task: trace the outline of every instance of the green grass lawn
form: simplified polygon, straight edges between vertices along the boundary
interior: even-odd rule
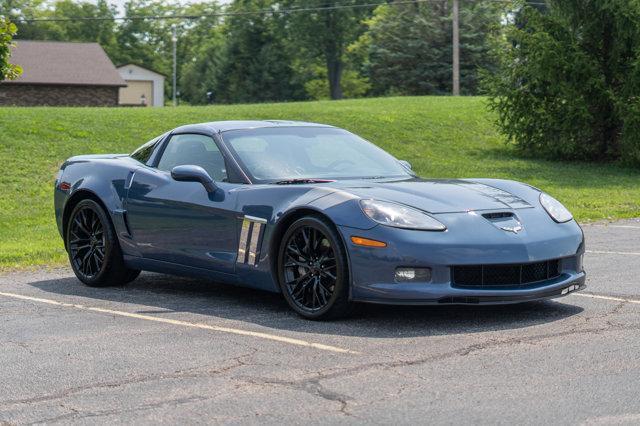
[[[521,180],[543,189],[565,202],[579,221],[640,216],[640,172],[612,165],[539,161],[518,157],[495,130],[482,98],[414,97],[296,103],[150,109],[18,108],[0,108],[0,163],[4,169],[0,176],[0,269],[62,263],[66,257],[55,226],[52,203],[53,181],[59,165],[69,156],[88,153],[127,153],[151,138],[181,124],[230,119],[287,119],[315,121],[340,126],[364,136],[401,159],[409,160],[418,174],[424,177],[488,177]]]

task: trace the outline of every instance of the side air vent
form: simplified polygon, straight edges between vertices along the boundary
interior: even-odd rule
[[[264,227],[267,221],[265,219],[249,216],[245,216],[243,219],[237,254],[237,263],[248,264],[254,266],[258,264],[262,238],[263,237]]]

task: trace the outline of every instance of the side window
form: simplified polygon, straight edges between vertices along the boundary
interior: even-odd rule
[[[146,143],[133,152],[130,156],[134,159],[144,164],[148,162],[158,143],[162,137],[158,137]]]
[[[196,134],[182,134],[172,136],[167,145],[158,164],[157,169],[170,172],[175,167],[181,165],[196,165],[204,168],[215,181],[228,181],[228,177],[224,159],[213,139],[208,136]]]

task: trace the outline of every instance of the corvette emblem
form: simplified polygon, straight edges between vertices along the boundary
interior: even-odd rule
[[[517,226],[510,226],[512,227],[507,226],[501,227],[499,228],[507,232],[512,232],[517,234],[519,232],[524,228],[520,225],[515,225]]]

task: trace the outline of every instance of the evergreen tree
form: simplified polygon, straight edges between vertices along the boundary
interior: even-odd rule
[[[303,96],[302,86],[296,84],[291,59],[286,53],[284,42],[278,30],[277,16],[271,14],[249,13],[247,12],[264,10],[273,4],[268,0],[235,0],[228,11],[239,13],[229,17],[225,25],[226,48],[220,65],[215,88],[216,100],[222,102],[230,102],[279,101],[299,99]]]
[[[391,94],[416,95],[450,94],[452,86],[452,41],[451,10],[448,0],[422,3],[386,5],[377,8],[373,18],[367,22],[368,30],[354,48],[366,51],[364,71],[369,77],[373,86],[373,93],[378,95]],[[491,40],[489,36],[493,28],[499,26],[502,15],[502,7],[494,3],[484,2],[462,2],[460,13],[461,89],[464,94],[474,94],[478,92],[479,68],[493,68],[489,53]]]
[[[640,46],[640,4],[635,0],[552,0],[545,14],[530,8],[524,9],[521,23],[509,27],[497,50],[501,62],[498,72],[487,75],[486,83],[490,96],[490,105],[498,114],[498,124],[503,133],[526,153],[557,158],[603,160],[620,159],[630,163],[640,164]]]

